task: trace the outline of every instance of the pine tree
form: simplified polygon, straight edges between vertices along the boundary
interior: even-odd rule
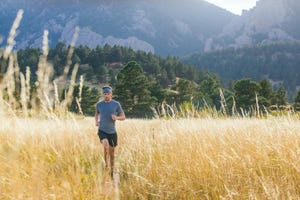
[[[141,117],[152,116],[151,106],[153,106],[154,102],[154,98],[150,94],[149,87],[149,83],[147,78],[144,74],[143,70],[139,64],[133,61],[128,62],[120,71],[117,76],[117,80],[116,85],[114,92],[115,99],[121,103],[124,110],[127,116],[137,117]]]
[[[275,95],[271,84],[269,80],[265,79],[264,79],[260,81],[261,90],[259,92],[259,103],[260,103],[265,106],[267,107],[271,105],[271,101],[274,96]]]
[[[234,85],[235,97],[238,109],[239,108],[249,109],[251,106],[255,105],[256,99],[256,94],[258,94],[261,89],[260,85],[256,82],[252,81],[249,79],[240,79],[242,80],[238,80]]]
[[[275,100],[274,104],[279,105],[277,106],[282,106],[287,104],[287,93],[283,85],[281,85],[277,90],[275,96]]]
[[[295,110],[298,111],[300,111],[300,90],[298,90],[298,91],[295,98],[294,102],[294,106],[293,104]]]
[[[91,88],[87,86],[83,85],[82,89],[81,90],[81,94],[79,94],[79,85],[76,85],[74,88],[73,95],[73,99],[69,109],[73,112],[91,116],[95,114],[95,106],[100,97],[99,92],[96,88]]]

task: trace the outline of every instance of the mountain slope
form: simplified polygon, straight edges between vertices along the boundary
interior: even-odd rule
[[[17,41],[16,48],[23,48],[27,46],[40,47],[44,28],[49,30],[49,35],[50,45],[54,45],[59,41],[70,42],[76,26],[79,26],[80,30],[77,44],[87,45],[92,48],[98,45],[102,46],[104,44],[129,46],[136,50],[141,50],[153,52],[163,55],[182,55],[203,50],[207,39],[218,35],[227,24],[236,16],[222,9],[200,0],[188,0],[184,2],[177,0],[157,1],[159,0],[117,0],[113,1],[103,0],[90,0],[86,1],[70,0],[66,1],[28,0],[5,0],[0,3],[0,21],[1,27],[0,33],[3,38],[7,37],[10,28],[18,9],[23,9],[24,13],[16,40]]]
[[[214,38],[206,46],[206,51],[223,48],[229,46],[240,47],[246,45],[251,45],[259,43],[265,43],[277,41],[283,41],[300,40],[300,30],[298,23],[300,16],[300,5],[299,0],[259,0],[254,8],[243,13],[242,16],[233,19],[223,30],[221,34]]]
[[[265,44],[261,45],[255,45],[242,48],[230,48],[204,53],[194,54],[188,57],[185,57],[182,61],[186,64],[194,64],[197,68],[210,71],[217,74],[226,82],[237,80],[244,78],[250,78],[257,81],[261,80],[265,78],[271,81],[274,87],[278,87],[278,85],[283,84],[284,86],[291,95],[294,95],[296,91],[300,89],[300,42],[288,42],[282,43]]]

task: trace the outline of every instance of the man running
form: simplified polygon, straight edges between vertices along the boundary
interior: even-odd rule
[[[111,177],[113,177],[114,161],[114,154],[115,148],[118,143],[118,138],[115,125],[115,120],[125,120],[125,114],[119,102],[113,99],[112,98],[112,89],[109,85],[102,88],[103,100],[99,101],[96,105],[96,109],[95,118],[96,126],[98,126],[98,135],[102,144],[103,144],[104,150],[105,168],[108,168],[108,164],[107,162],[109,156],[110,164],[110,170]]]

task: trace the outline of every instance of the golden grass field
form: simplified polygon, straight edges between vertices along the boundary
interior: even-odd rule
[[[264,115],[261,119],[258,111],[258,117],[229,117],[221,116],[189,118],[188,115],[181,119],[154,119],[150,120],[132,119],[117,122],[119,145],[116,150],[114,181],[110,177],[109,172],[103,169],[103,149],[98,138],[94,118],[77,116],[67,113],[66,108],[70,104],[79,65],[75,64],[70,81],[66,80],[70,67],[74,43],[68,52],[68,60],[62,76],[53,80],[51,76],[53,68],[46,60],[48,53],[48,31],[44,31],[43,44],[43,54],[40,58],[37,73],[37,94],[30,94],[30,70],[28,66],[25,74],[21,73],[17,63],[16,54],[12,52],[18,27],[23,14],[21,9],[17,15],[8,39],[8,45],[0,55],[9,63],[0,83],[0,200],[81,200],[118,199],[300,199],[300,119],[295,114],[275,117]],[[58,97],[63,85],[69,87],[65,100],[60,102]],[[79,81],[82,88],[83,79]],[[14,94],[19,94],[19,100]],[[80,97],[77,104],[80,105]]]
[[[69,117],[64,119],[50,119],[24,118],[0,116],[0,199],[130,199],[300,199],[300,121],[289,116],[263,119],[251,118],[237,118],[215,119],[211,118],[171,119],[167,120],[163,119],[144,120],[130,119],[117,123],[119,138],[119,145],[116,150],[116,159],[115,180],[113,181],[103,168],[103,151],[96,133],[97,129],[92,118]]]

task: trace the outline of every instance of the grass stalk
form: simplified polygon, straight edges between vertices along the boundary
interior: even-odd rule
[[[3,56],[3,57],[5,60],[8,59],[8,58],[12,51],[13,47],[14,46],[16,42],[15,41],[16,33],[19,26],[22,18],[23,16],[24,11],[21,8],[17,13],[17,15],[10,30],[9,36],[7,40],[7,45],[4,51]]]

